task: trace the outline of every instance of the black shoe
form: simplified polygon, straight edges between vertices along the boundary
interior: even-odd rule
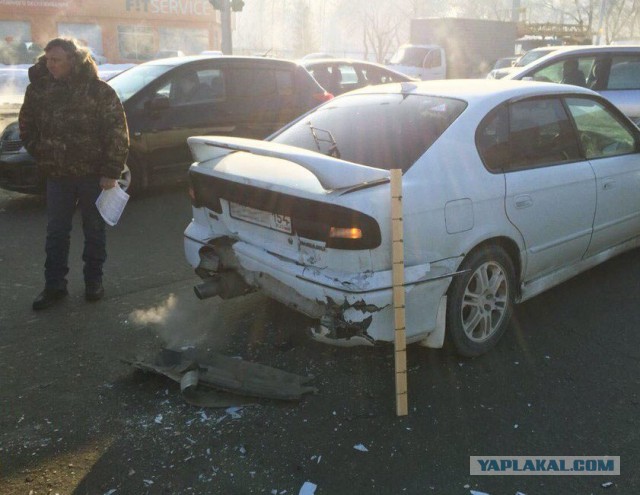
[[[104,289],[101,282],[96,283],[92,283],[86,284],[85,291],[85,300],[93,302],[98,301],[103,298],[104,294]]]
[[[33,302],[32,307],[35,310],[40,310],[45,309],[53,305],[68,295],[67,289],[55,289],[45,288],[37,297]]]

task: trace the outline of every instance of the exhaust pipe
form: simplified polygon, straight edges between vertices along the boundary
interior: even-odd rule
[[[198,285],[194,286],[194,291],[197,297],[202,300],[210,297],[219,296],[223,299],[229,299],[252,292],[254,289],[250,286],[234,271],[226,271],[213,278],[210,278]]]
[[[219,295],[220,289],[221,284],[219,279],[211,279],[204,282],[193,287],[195,294],[198,298],[198,299],[202,300]]]

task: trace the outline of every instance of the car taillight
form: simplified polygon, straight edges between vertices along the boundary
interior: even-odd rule
[[[194,206],[207,208],[217,213],[222,213],[221,199],[260,211],[268,218],[273,216],[290,223],[289,235],[293,234],[301,238],[325,243],[327,248],[349,250],[364,250],[377,248],[381,243],[381,232],[377,221],[366,213],[341,206],[289,195],[284,193],[214,177],[191,170],[189,175],[195,198]]]
[[[313,98],[314,100],[320,102],[318,103],[323,103],[330,100],[334,98],[333,94],[326,91],[325,91],[321,93],[315,93],[313,94]]]
[[[349,228],[335,227],[331,226],[329,233],[329,238],[352,239],[350,240],[362,239],[362,230],[359,228]]]

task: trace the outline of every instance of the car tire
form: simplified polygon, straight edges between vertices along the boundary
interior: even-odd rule
[[[133,195],[138,195],[147,189],[149,181],[146,167],[138,162],[128,159],[127,164],[125,164],[125,169],[123,172],[124,175],[128,170],[129,177],[128,194]]]
[[[463,272],[454,278],[448,292],[447,319],[447,338],[454,346],[458,354],[468,357],[479,356],[494,347],[506,330],[513,312],[515,288],[515,279],[513,261],[500,246],[488,245],[472,251],[462,262],[459,271]]]

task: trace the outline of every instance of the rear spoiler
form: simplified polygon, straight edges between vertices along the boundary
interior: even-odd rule
[[[314,174],[324,189],[329,190],[338,190],[375,182],[390,181],[390,171],[366,166],[342,160],[319,153],[292,146],[264,141],[243,138],[212,136],[194,136],[187,139],[193,158],[197,163],[222,157],[232,152],[244,152],[288,161],[297,164]]]

